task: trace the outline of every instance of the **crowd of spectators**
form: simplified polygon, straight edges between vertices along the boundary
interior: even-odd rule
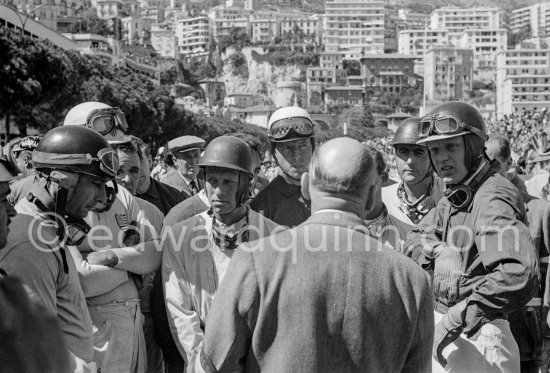
[[[503,134],[510,140],[512,153],[513,165],[519,174],[529,174],[533,172],[534,160],[542,153],[550,151],[550,145],[548,141],[548,134],[550,131],[550,112],[545,108],[531,110],[521,110],[509,115],[504,115],[502,119],[496,120],[492,118],[486,119],[487,131],[489,135],[498,134]],[[394,150],[391,144],[394,136],[390,136],[364,141],[365,144],[382,152],[387,163],[390,178],[399,182],[396,170],[395,161]]]

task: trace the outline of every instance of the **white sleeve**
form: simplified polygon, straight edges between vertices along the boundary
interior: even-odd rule
[[[188,283],[188,278],[182,258],[182,254],[174,250],[169,240],[166,240],[163,250],[162,275],[166,306],[169,324],[171,332],[180,353],[185,359],[187,363],[187,373],[194,373],[195,361],[198,357],[203,343],[204,335],[200,326],[200,319],[193,306],[192,297]]]

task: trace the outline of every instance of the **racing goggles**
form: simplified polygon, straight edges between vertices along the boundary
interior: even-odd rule
[[[459,210],[469,205],[473,199],[474,194],[471,188],[467,186],[463,185],[459,185],[444,191],[444,195],[452,206],[456,209]]]
[[[99,150],[97,158],[92,158],[92,160],[99,162],[99,169],[109,176],[109,178],[114,179],[118,173],[119,165],[119,158],[117,152],[109,148],[106,148]]]
[[[123,133],[128,129],[128,125],[124,114],[117,106],[112,108],[104,108],[95,110],[90,113],[87,119],[86,126],[94,130],[102,135],[106,135],[110,133],[114,133],[115,129],[120,129]]]
[[[423,139],[433,135],[450,135],[459,134],[464,131],[472,132],[473,133],[484,140],[488,137],[480,130],[461,121],[457,118],[451,115],[436,116],[426,117],[419,121],[418,130],[418,138]]]
[[[314,135],[314,126],[312,122],[308,119],[303,117],[293,117],[291,118],[286,118],[275,122],[271,127],[268,134],[269,138],[274,141],[286,139],[296,137],[310,137]]]

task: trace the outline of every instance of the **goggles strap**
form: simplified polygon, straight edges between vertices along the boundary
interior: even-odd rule
[[[430,198],[433,186],[433,178],[431,183],[428,189],[417,201],[413,203],[408,200],[404,186],[404,182],[401,182],[397,190],[398,197],[402,203],[401,202],[400,208],[411,220],[414,224],[418,224],[418,222],[436,205]]]
[[[484,158],[482,162],[474,173],[465,183],[449,188],[445,190],[444,194],[448,199],[454,208],[462,208],[466,207],[470,205],[476,192],[483,182],[492,174],[491,169],[495,168],[495,160],[489,162],[486,160]],[[468,194],[467,201],[459,205],[454,204],[449,197],[453,198],[452,195],[461,191]]]

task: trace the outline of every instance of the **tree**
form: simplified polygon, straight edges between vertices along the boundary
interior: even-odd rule
[[[226,62],[230,67],[232,75],[236,76],[247,77],[249,73],[247,61],[245,56],[242,52],[238,52],[230,55]]]
[[[110,29],[106,21],[98,17],[96,8],[88,8],[82,16],[78,23],[75,23],[69,27],[69,32],[74,33],[88,33],[106,36],[109,36],[113,34],[113,30]]]
[[[361,76],[361,64],[359,61],[355,60],[344,60],[343,63],[343,67],[346,72],[348,76]]]
[[[72,61],[75,57],[74,53],[66,53],[46,42],[38,42],[33,38],[8,29],[3,27],[0,31],[0,62],[4,68],[0,70],[0,110],[5,116],[8,123],[12,116],[23,134],[25,133],[27,125],[42,129],[47,129],[59,119],[61,113],[59,109],[63,102],[72,103],[75,95],[78,91],[78,86],[81,81]]]
[[[233,46],[237,51],[241,51],[245,47],[250,46],[251,44],[250,38],[245,29],[233,27],[230,31],[228,35],[221,37],[218,44],[220,52],[224,53],[228,47]]]

